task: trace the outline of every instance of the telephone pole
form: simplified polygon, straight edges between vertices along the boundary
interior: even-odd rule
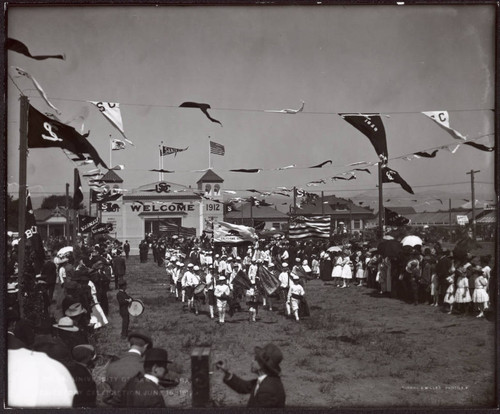
[[[471,191],[472,219],[471,217],[472,222],[473,240],[476,240],[476,230],[475,209],[475,199],[474,178],[474,174],[480,172],[480,170],[470,170],[472,171],[466,173],[467,175],[471,174]]]

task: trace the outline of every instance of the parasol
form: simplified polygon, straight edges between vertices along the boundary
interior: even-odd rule
[[[57,256],[62,256],[67,253],[69,252],[73,252],[73,247],[71,246],[65,246],[58,251]]]
[[[401,242],[402,245],[405,246],[409,246],[413,247],[419,245],[421,246],[423,243],[422,239],[420,237],[412,235],[410,235],[405,237],[404,237]]]
[[[401,243],[396,240],[382,240],[379,244],[377,248],[377,252],[381,255],[385,257],[396,257],[403,251]]]

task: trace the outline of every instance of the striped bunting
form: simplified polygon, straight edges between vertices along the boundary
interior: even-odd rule
[[[289,239],[302,239],[310,237],[329,238],[330,234],[330,226],[331,220],[330,216],[314,216],[310,217],[303,217],[303,220],[298,220],[294,223],[290,223],[289,232]]]

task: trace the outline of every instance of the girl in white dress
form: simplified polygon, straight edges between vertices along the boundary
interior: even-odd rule
[[[334,265],[331,276],[332,276],[337,287],[341,287],[340,286],[342,275],[342,264],[343,262],[341,254],[338,252],[334,252],[334,260],[333,258]]]
[[[453,305],[455,302],[455,292],[454,275],[452,274],[446,278],[446,282],[449,284],[445,293],[444,302],[449,304],[449,309],[448,314],[452,314],[453,310]]]
[[[355,264],[356,272],[356,279],[358,283],[357,287],[358,286],[362,286],[364,283],[365,276],[364,263],[364,259],[360,250],[356,254]]]
[[[488,285],[488,281],[484,275],[482,269],[475,270],[480,274],[476,278],[474,282],[474,291],[472,299],[475,304],[479,310],[479,313],[476,318],[480,318],[484,317],[484,313],[485,307],[489,300],[489,296],[486,290]]]
[[[456,280],[455,299],[455,303],[459,304],[459,311],[465,310],[468,310],[468,305],[471,301],[471,297],[469,289],[469,282],[466,273],[466,269],[462,266],[456,269],[457,278]]]
[[[351,267],[352,265],[349,254],[351,252],[347,251],[346,250],[343,254],[342,267],[342,274],[343,284],[340,288],[345,288],[349,287],[349,282],[352,278],[352,269]]]

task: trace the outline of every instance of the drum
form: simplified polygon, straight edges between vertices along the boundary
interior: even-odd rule
[[[197,295],[203,293],[204,290],[206,286],[204,283],[202,283],[197,286],[196,286],[194,290],[194,294]]]
[[[128,311],[130,315],[134,316],[138,316],[142,314],[144,310],[144,305],[142,301],[138,299],[134,299],[129,305],[128,307]]]

